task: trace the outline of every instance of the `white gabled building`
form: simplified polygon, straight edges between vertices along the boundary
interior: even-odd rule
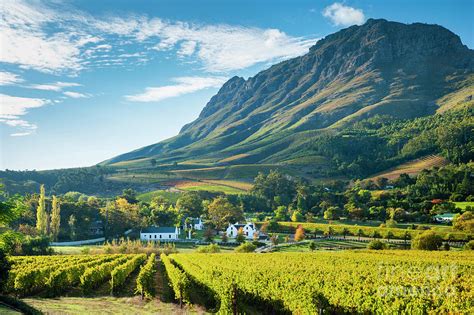
[[[140,231],[140,239],[143,241],[166,241],[175,240],[179,238],[179,228],[177,227],[147,227],[149,228],[145,228]]]
[[[258,233],[258,231],[256,228],[255,224],[252,222],[248,222],[245,224],[241,224],[237,223],[233,224],[229,224],[228,228],[226,230],[226,235],[230,238],[235,238],[237,235],[240,228],[242,228],[244,236],[248,239],[253,239],[254,235],[254,233]]]

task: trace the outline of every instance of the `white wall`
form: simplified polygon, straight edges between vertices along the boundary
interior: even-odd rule
[[[159,241],[174,240],[178,239],[178,235],[175,233],[140,233],[140,239],[144,241]],[[151,235],[151,239],[150,237]]]

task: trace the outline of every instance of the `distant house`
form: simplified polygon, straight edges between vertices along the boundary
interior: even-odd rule
[[[143,241],[165,241],[174,240],[178,239],[179,235],[179,228],[177,227],[147,227],[149,228],[145,228],[140,231],[140,239]]]
[[[229,224],[228,228],[226,230],[226,235],[231,238],[235,238],[237,235],[240,228],[242,228],[244,236],[248,239],[253,239],[254,233],[258,232],[257,228],[253,222],[248,222],[245,224],[241,224],[237,223],[233,224]]]
[[[193,230],[203,230],[204,228],[204,224],[201,218],[194,218],[188,217],[187,219],[183,219],[182,221],[182,225],[183,229],[189,228],[189,224],[190,224]],[[186,228],[185,223],[187,221],[188,221],[188,225]]]
[[[439,223],[447,223],[452,222],[455,215],[454,213],[446,213],[444,214],[439,214],[433,217],[434,220]]]

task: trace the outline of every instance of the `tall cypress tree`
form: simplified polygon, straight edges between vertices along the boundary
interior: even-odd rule
[[[36,228],[39,233],[39,234],[44,235],[47,233],[47,218],[45,200],[45,190],[44,185],[40,185],[40,193],[39,204],[37,210],[37,217]]]
[[[60,203],[59,199],[55,196],[53,196],[52,205],[51,222],[50,226],[51,234],[54,240],[57,240],[60,228]]]

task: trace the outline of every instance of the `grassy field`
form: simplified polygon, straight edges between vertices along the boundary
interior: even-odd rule
[[[474,208],[474,201],[470,201],[472,202],[455,202],[456,207],[461,208],[459,209],[465,210],[467,206],[469,206],[473,208]]]
[[[155,197],[157,196],[161,196],[166,199],[169,200],[174,203],[179,199],[180,193],[178,192],[174,192],[162,190],[157,190],[138,195],[137,197],[140,201],[149,202]]]
[[[5,307],[1,305],[0,306],[0,314],[5,315],[16,315],[21,314],[21,313],[9,308]]]
[[[172,303],[167,303],[163,302],[158,299],[154,299],[149,301],[143,301],[138,297],[99,297],[91,298],[69,297],[64,297],[60,298],[52,299],[28,298],[22,300],[46,314],[136,314],[203,314],[204,312],[198,309],[188,306],[181,310],[178,305]]]
[[[338,248],[347,249],[361,249],[367,247],[367,243],[349,240],[345,241],[331,240],[316,240],[315,243],[317,249],[340,249]],[[310,252],[309,245],[309,241],[300,242],[295,244],[283,244],[279,245],[274,248],[273,252]]]
[[[398,178],[401,174],[405,173],[409,175],[414,175],[418,174],[421,170],[426,169],[437,166],[442,166],[448,163],[446,161],[443,157],[436,155],[428,155],[428,156],[404,163],[398,166],[379,173],[367,179],[368,180],[375,180],[382,177],[387,178],[391,180]]]

